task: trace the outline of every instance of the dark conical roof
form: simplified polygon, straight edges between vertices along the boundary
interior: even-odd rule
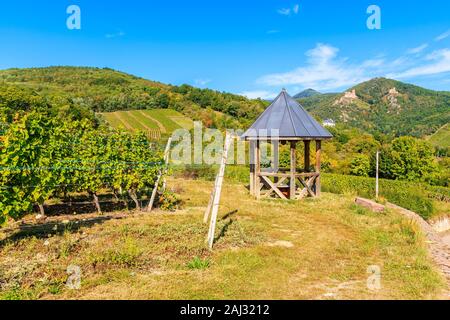
[[[266,136],[271,136],[271,130],[278,130],[280,138],[294,138],[317,139],[329,139],[333,136],[325,129],[295,100],[283,89],[283,90],[272,103],[243,135],[244,138],[248,139]]]

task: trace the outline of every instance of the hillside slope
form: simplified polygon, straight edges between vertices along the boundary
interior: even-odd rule
[[[331,118],[338,122],[343,122],[355,127],[374,133],[382,133],[392,135],[409,135],[421,137],[433,133],[450,121],[450,92],[439,92],[385,78],[377,78],[358,85],[341,94],[328,94],[299,99],[303,106],[320,118]]]
[[[450,148],[450,127],[449,123],[434,133],[433,135],[428,138],[428,141],[433,145],[437,147],[444,148]]]
[[[46,99],[39,104],[49,103],[65,110],[77,109],[77,113],[94,112],[107,112],[149,109],[173,109],[194,120],[201,120],[207,127],[232,128],[246,128],[253,122],[269,103],[261,100],[250,100],[242,96],[206,89],[199,89],[188,85],[174,86],[152,81],[109,69],[77,67],[50,67],[48,68],[14,69],[0,71],[0,91],[4,91],[1,87],[6,86],[26,90]],[[324,119],[329,118],[372,133],[383,133],[391,136],[408,135],[421,137],[431,135],[450,121],[450,92],[439,92],[384,78],[377,78],[358,85],[341,94],[321,94],[312,90],[307,90],[299,95],[308,97],[299,98],[300,103],[316,117]],[[22,103],[12,102],[13,108],[21,108]],[[0,108],[4,107],[0,98]]]
[[[121,110],[129,110],[170,108],[181,112],[191,118],[201,120],[208,126],[228,127],[243,127],[263,111],[265,103],[258,100],[250,100],[242,96],[205,89],[199,89],[188,85],[176,86],[168,85],[148,80],[106,68],[102,69],[81,67],[51,67],[47,68],[13,69],[0,71],[0,83],[31,89],[40,95],[49,99],[52,104],[60,104],[62,100],[69,100],[72,104],[81,105],[95,112],[111,112]]]
[[[166,109],[153,109],[151,110],[118,111],[107,113],[100,113],[101,116],[112,126],[117,129],[121,128],[133,132],[139,131],[150,132],[159,132],[159,134],[169,134],[178,129],[184,129],[191,130],[194,126],[193,121],[174,110]]]
[[[149,214],[134,214],[128,211],[123,219],[108,219],[98,224],[72,223],[73,227],[60,227],[66,232],[48,231],[43,238],[22,236],[22,241],[0,247],[0,299],[205,299],[426,299],[442,297],[445,284],[437,268],[427,256],[424,236],[415,226],[392,210],[380,215],[355,206],[351,196],[340,196],[324,193],[322,198],[306,201],[301,206],[287,202],[257,201],[251,198],[243,184],[225,183],[217,226],[217,240],[213,252],[205,249],[205,238],[209,227],[201,221],[214,183],[200,180],[168,179],[168,186],[179,190],[185,208],[169,214],[159,211]],[[64,285],[67,278],[66,266],[74,262],[82,269],[82,287],[78,290],[70,290]],[[382,284],[378,291],[367,288],[368,266],[380,266],[382,273]],[[59,219],[74,219],[73,215]]]

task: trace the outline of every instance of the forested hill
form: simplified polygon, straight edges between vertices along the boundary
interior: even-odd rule
[[[26,101],[35,96],[40,104],[44,104],[43,99],[59,111],[69,109],[74,110],[78,113],[95,112],[107,112],[121,110],[168,108],[177,110],[194,119],[202,120],[205,125],[212,127],[245,127],[264,110],[266,103],[259,100],[250,100],[242,96],[205,89],[199,89],[188,85],[176,86],[168,85],[148,80],[107,68],[65,67],[51,67],[47,68],[11,69],[0,71],[0,108],[3,100],[14,100],[14,96],[27,96]],[[13,108],[20,108],[21,104],[17,105]]]
[[[188,85],[174,86],[148,80],[106,68],[66,67],[48,67],[50,68],[12,69],[0,71],[0,110],[3,115],[8,111],[11,118],[14,109],[40,108],[51,107],[53,112],[64,116],[69,115],[75,118],[85,117],[96,112],[108,112],[122,110],[168,108],[174,109],[195,120],[202,120],[207,127],[232,128],[247,128],[270,102],[259,100],[250,100],[242,96],[206,89],[200,89]],[[450,121],[450,92],[438,92],[393,80],[382,78],[377,78],[358,85],[341,94],[305,94],[309,97],[299,99],[300,103],[315,116],[320,119],[330,118],[336,121],[375,134],[383,133],[391,136],[410,135],[420,137],[431,135]],[[305,92],[312,93],[312,89]]]
[[[421,137],[433,133],[450,121],[450,92],[439,92],[385,78],[376,78],[358,85],[341,94],[325,94],[299,99],[300,103],[311,112],[322,119],[331,118],[338,122],[346,123],[351,126],[359,128],[372,133],[382,133],[390,135],[409,135]]]

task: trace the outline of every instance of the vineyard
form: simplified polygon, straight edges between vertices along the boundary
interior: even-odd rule
[[[174,110],[168,109],[153,109],[151,110],[144,110],[122,111],[107,113],[100,113],[99,115],[105,119],[109,125],[117,129],[123,129],[129,132],[134,133],[139,131],[144,132],[152,139],[157,140],[162,136],[168,135],[178,129],[189,129],[193,128],[193,121],[187,117]]]
[[[163,161],[161,153],[156,146],[152,145],[143,133],[134,134],[102,127],[96,127],[87,120],[67,122],[61,123],[40,113],[30,112],[14,121],[4,133],[0,149],[0,213],[0,224],[6,221],[8,217],[18,219],[31,212],[34,206],[38,206],[42,214],[44,214],[44,202],[54,198],[66,199],[77,193],[85,193],[91,198],[98,212],[102,212],[98,195],[106,192],[118,199],[126,193],[140,210],[139,196],[147,196],[153,188],[157,177],[162,167]]]
[[[433,145],[437,147],[446,148],[450,148],[450,125],[448,124],[447,124],[441,128],[431,136],[429,138],[429,142]]]

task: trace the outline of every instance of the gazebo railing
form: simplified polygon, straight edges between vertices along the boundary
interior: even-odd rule
[[[301,199],[308,196],[315,197],[317,196],[317,181],[321,174],[317,172],[293,173],[295,174],[279,172],[261,172],[257,174],[257,179],[259,182],[259,188],[256,186],[256,194],[257,198],[262,198],[277,197],[283,199]],[[295,183],[295,187],[292,187],[291,183]]]

